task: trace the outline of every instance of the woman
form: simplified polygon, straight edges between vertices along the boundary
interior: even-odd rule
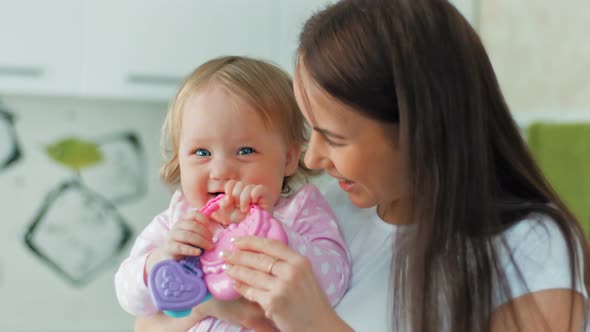
[[[266,327],[264,316],[283,331],[427,331],[580,331],[585,323],[588,280],[588,245],[576,220],[552,190],[530,156],[505,103],[491,65],[478,36],[454,7],[444,0],[343,0],[314,15],[306,24],[301,35],[295,88],[298,104],[313,129],[305,161],[308,167],[324,169],[337,180],[340,188],[330,188],[325,195],[340,218],[340,224],[352,256],[353,271],[350,289],[334,311],[323,295],[305,257],[276,242],[252,237],[237,239],[234,243],[242,250],[227,257],[229,275],[236,279],[236,288],[248,301],[249,313],[239,317],[233,305],[217,306],[208,313],[247,324]]]

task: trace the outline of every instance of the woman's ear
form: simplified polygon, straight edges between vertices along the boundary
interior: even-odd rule
[[[301,155],[302,145],[300,144],[291,144],[287,149],[286,163],[285,168],[285,172],[284,176],[288,176],[293,175],[296,171],[299,164],[299,160]]]

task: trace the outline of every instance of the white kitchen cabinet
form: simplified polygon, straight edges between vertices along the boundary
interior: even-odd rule
[[[278,0],[226,0],[206,1],[184,0],[102,0],[86,2],[84,26],[85,32],[84,47],[83,90],[86,95],[141,99],[170,100],[181,80],[200,64],[213,57],[229,54],[247,55],[271,59],[277,57],[277,37],[276,33]]]
[[[278,34],[279,53],[277,61],[280,65],[292,74],[294,69],[294,65],[296,60],[296,51],[299,41],[299,36],[302,30],[304,24],[313,13],[324,8],[327,4],[335,2],[337,0],[281,0],[280,2]]]
[[[145,100],[167,102],[172,98],[181,80],[204,61],[220,55],[246,55],[267,59],[279,64],[292,73],[297,39],[303,23],[313,11],[331,1],[321,0],[76,0],[22,0],[16,1],[0,0],[0,94],[42,95]]]
[[[28,0],[0,0],[0,93],[53,95],[55,94],[74,93],[80,80],[81,71],[82,39],[82,2],[77,0],[52,0],[48,1]]]

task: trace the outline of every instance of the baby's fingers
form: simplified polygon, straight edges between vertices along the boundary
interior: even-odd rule
[[[242,192],[243,192],[246,186],[243,182],[239,181],[240,182],[236,182],[231,192],[231,196],[233,196],[234,206],[239,207]],[[227,196],[228,192],[226,192]]]
[[[220,202],[220,206],[222,203],[224,207],[233,206],[234,204],[234,197],[233,195],[234,189],[238,181],[234,180],[229,180],[226,184],[224,190],[225,188],[225,196]]]
[[[202,225],[201,225],[194,222],[186,221],[171,230],[170,235],[171,239],[176,242],[180,242],[205,249],[209,249],[213,246],[212,239],[212,235],[210,230]]]
[[[184,243],[178,242],[171,242],[166,245],[166,252],[173,257],[192,256],[198,256],[202,253],[202,249]]]
[[[251,204],[254,202],[252,195],[252,192],[254,188],[254,186],[250,185],[246,186],[245,186],[240,195],[240,211],[243,213],[247,213]]]
[[[182,220],[177,223],[172,229],[178,229],[187,231],[195,233],[200,235],[206,238],[212,238],[213,234],[209,227],[210,223],[209,218],[203,216],[207,220]]]
[[[253,203],[257,204],[263,209],[269,212],[272,212],[272,208],[273,206],[271,201],[270,194],[266,187],[262,185],[258,185],[253,188],[253,189],[251,193],[252,201]]]
[[[206,227],[208,225],[209,225],[211,221],[209,217],[206,216],[202,213],[197,210],[192,210],[183,216],[182,220],[200,224]]]

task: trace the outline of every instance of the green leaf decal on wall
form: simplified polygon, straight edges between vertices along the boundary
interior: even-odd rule
[[[96,143],[76,138],[66,138],[53,144],[45,146],[45,149],[48,156],[60,164],[77,171],[81,169],[98,163],[102,161],[103,157],[99,147]]]

